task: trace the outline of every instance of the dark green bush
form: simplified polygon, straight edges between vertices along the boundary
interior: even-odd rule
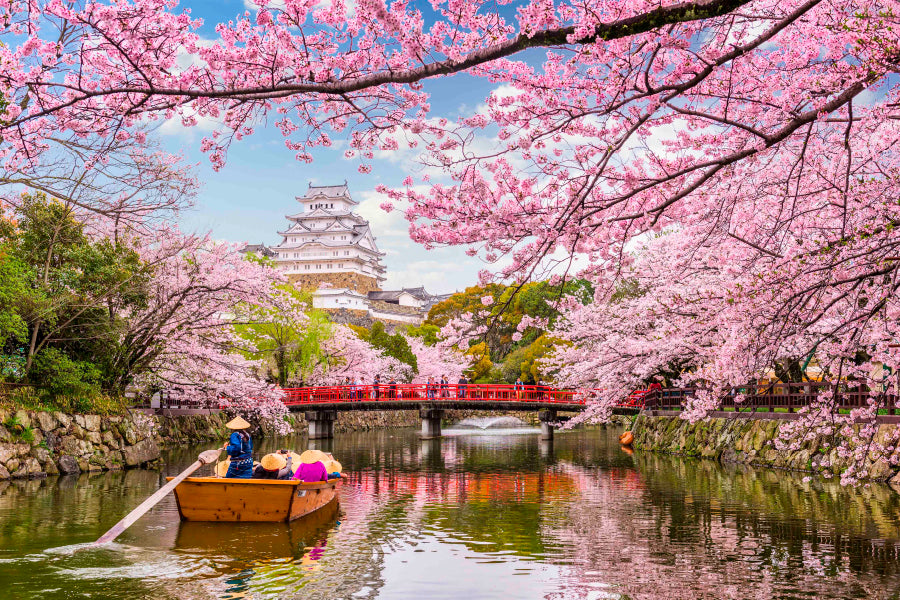
[[[100,393],[100,383],[101,374],[98,368],[91,363],[73,360],[61,350],[54,348],[47,348],[38,353],[35,358],[29,377],[34,385],[41,389],[43,395],[51,397],[89,398]]]

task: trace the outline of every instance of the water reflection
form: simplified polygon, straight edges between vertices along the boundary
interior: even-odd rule
[[[622,451],[612,429],[564,433],[547,443],[532,435],[456,435],[423,442],[412,429],[338,435],[330,448],[343,462],[347,475],[338,505],[295,524],[180,523],[171,497],[140,521],[111,549],[73,551],[72,545],[91,541],[161,484],[161,479],[195,460],[196,447],[170,453],[165,472],[140,471],[0,484],[0,589],[14,598],[562,598],[900,598],[900,495],[883,485],[849,491],[832,482],[804,483],[800,475]],[[280,446],[305,447],[302,439],[261,444],[263,453]]]

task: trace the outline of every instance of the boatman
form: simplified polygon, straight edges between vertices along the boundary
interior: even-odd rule
[[[252,478],[253,472],[252,447],[252,440],[247,430],[251,425],[239,415],[226,424],[227,428],[234,430],[224,448],[230,459],[230,464],[225,478]]]

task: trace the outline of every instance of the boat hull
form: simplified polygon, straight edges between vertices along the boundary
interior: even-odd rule
[[[176,487],[174,491],[181,519],[187,521],[252,522],[289,522],[309,514],[337,500],[340,479],[331,479],[327,482],[305,483],[294,481],[247,479],[233,479],[199,477],[186,479]]]

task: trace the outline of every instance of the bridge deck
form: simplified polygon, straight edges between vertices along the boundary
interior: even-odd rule
[[[345,401],[284,402],[291,411],[318,410],[361,411],[396,410],[417,410],[421,408],[438,409],[459,409],[482,410],[515,411],[536,411],[544,409],[551,409],[559,411],[582,411],[586,407],[582,403],[506,400],[482,399],[460,399],[454,398],[433,400],[421,399],[392,399]]]

